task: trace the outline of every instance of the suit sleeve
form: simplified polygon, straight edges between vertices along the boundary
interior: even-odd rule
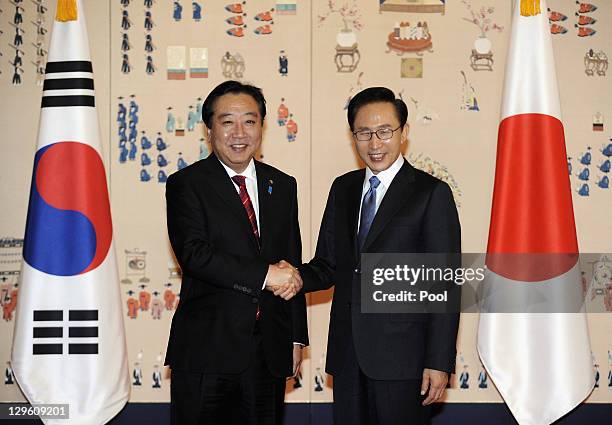
[[[254,296],[259,296],[262,290],[262,286],[268,270],[268,263],[260,258],[247,258],[234,255],[214,249],[210,242],[205,213],[190,181],[171,175],[167,181],[166,187],[167,221],[169,238],[175,255],[183,272],[205,282],[224,288],[236,290]]]
[[[439,182],[433,190],[427,210],[423,228],[423,238],[425,245],[425,252],[431,253],[458,254],[448,256],[447,266],[460,267],[461,237],[461,230],[457,211],[451,191],[447,183]],[[455,368],[456,350],[456,343],[459,321],[459,313],[454,309],[446,313],[430,313],[427,329],[425,359],[424,364],[426,368],[453,373]],[[454,282],[449,284],[455,286]]]
[[[289,244],[287,259],[291,262],[293,266],[299,265],[302,260],[302,250],[301,237],[299,225],[298,213],[297,184],[294,178],[292,178],[292,188],[290,220],[290,226],[288,238]],[[305,346],[309,346],[306,305],[305,294],[302,292],[295,296],[289,301],[291,310],[292,326],[293,337],[292,342],[301,344]]]
[[[335,181],[331,187],[319,232],[315,256],[310,262],[301,265],[298,269],[301,275],[304,285],[304,292],[311,292],[328,289],[334,284],[332,280],[336,269],[334,224],[335,222]]]

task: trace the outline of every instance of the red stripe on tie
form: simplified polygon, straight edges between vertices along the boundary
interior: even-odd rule
[[[242,203],[245,209],[252,228],[253,233],[259,244],[259,235],[255,212],[253,205],[248,193],[246,186],[246,177],[241,175],[236,175],[231,178],[239,187],[239,195]]]

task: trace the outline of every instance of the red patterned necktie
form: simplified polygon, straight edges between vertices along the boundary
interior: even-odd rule
[[[245,209],[250,222],[253,233],[259,246],[260,240],[256,217],[252,202],[250,197],[247,191],[246,184],[246,177],[241,175],[236,175],[231,178],[239,188],[239,193],[240,199]],[[256,320],[259,320],[261,315],[259,304],[258,303],[256,314]]]
[[[260,239],[259,234],[257,222],[255,213],[251,199],[247,191],[246,184],[246,177],[241,175],[236,175],[232,177],[232,179],[236,185],[237,184],[239,188],[239,193],[240,199],[246,211],[248,218],[250,222],[253,233],[255,236],[258,243]]]

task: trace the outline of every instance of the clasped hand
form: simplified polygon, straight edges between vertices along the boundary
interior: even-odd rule
[[[298,270],[286,261],[283,260],[278,263],[269,266],[265,288],[270,291],[284,299],[289,300],[301,290],[303,283]]]

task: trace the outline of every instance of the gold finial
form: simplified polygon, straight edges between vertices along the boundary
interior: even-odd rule
[[[57,2],[56,21],[62,22],[73,21],[77,21],[77,0],[58,0]]]
[[[520,0],[520,12],[521,16],[533,16],[537,15],[541,13],[540,0]]]

